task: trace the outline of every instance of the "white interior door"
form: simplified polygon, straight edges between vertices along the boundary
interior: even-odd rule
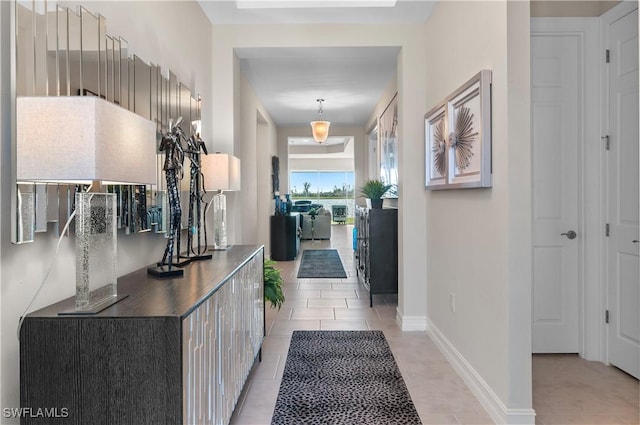
[[[579,270],[578,254],[581,235],[577,233],[580,228],[578,209],[579,195],[579,145],[582,134],[581,102],[583,79],[583,39],[577,33],[531,33],[531,122],[533,153],[533,261],[532,349],[534,353],[575,353],[579,351],[579,318],[578,314]]]
[[[610,62],[608,67],[609,103],[609,126],[610,148],[608,156],[608,218],[610,233],[607,239],[608,263],[609,319],[608,339],[609,345],[609,362],[624,370],[635,377],[640,378],[640,320],[639,235],[639,180],[638,163],[639,159],[638,54],[638,9],[608,24],[608,48],[610,52]]]

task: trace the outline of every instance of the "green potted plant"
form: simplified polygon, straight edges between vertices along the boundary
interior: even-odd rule
[[[266,259],[264,262],[264,297],[267,302],[268,300],[272,307],[280,309],[285,299],[283,288],[284,281],[282,279],[280,270],[275,267],[276,262],[272,260]]]
[[[391,187],[392,185],[385,184],[380,180],[375,179],[371,179],[366,181],[360,189],[360,193],[365,197],[370,200],[371,204],[371,208],[382,208],[383,199],[382,198]]]

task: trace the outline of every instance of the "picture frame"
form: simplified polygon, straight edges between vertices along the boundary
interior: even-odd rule
[[[443,101],[430,110],[425,116],[425,187],[430,190],[439,189],[479,188],[492,187],[491,139],[491,70],[482,70],[458,88]],[[444,150],[444,159],[441,158]]]
[[[426,174],[426,187],[431,188],[447,184],[447,152],[446,143],[447,139],[446,116],[446,104],[442,102],[430,110],[425,116],[425,132]]]
[[[384,198],[398,198],[398,113],[397,92],[388,105],[379,117],[378,130],[379,139],[380,171],[380,179],[384,184],[392,185]]]

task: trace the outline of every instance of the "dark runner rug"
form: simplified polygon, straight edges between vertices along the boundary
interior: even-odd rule
[[[304,250],[298,272],[297,278],[346,278],[347,276],[337,250],[333,249],[322,249],[318,250]]]
[[[271,425],[325,424],[330,425],[342,424],[357,425],[420,425],[421,422],[390,349],[381,331],[294,331],[292,337]]]

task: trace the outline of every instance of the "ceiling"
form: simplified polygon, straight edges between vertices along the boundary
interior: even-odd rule
[[[306,126],[317,117],[318,106],[317,99],[323,98],[324,119],[330,121],[332,129],[338,126],[364,126],[396,72],[397,55],[400,51],[400,47],[351,47],[331,48],[327,47],[303,48],[276,47],[270,48],[243,48],[235,50],[240,62],[241,71],[250,83],[266,110],[278,126]],[[394,1],[384,0],[324,0],[320,1],[306,0],[273,1],[267,0],[199,0],[201,7],[213,24],[315,24],[319,23],[360,24],[389,24],[426,22],[435,2],[431,1],[405,0]],[[315,144],[308,140],[296,140],[297,144]]]

